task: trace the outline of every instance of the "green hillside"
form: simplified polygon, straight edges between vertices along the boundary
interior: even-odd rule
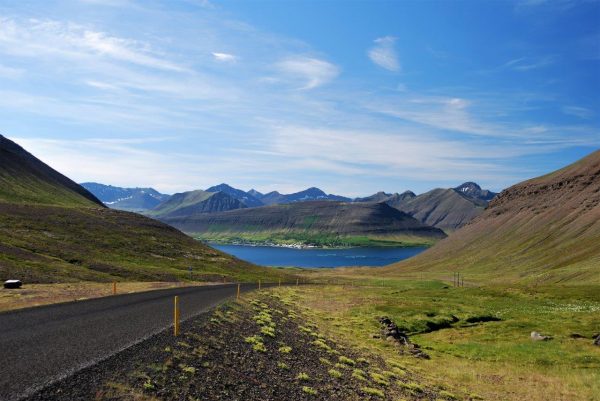
[[[88,191],[71,180],[46,165],[15,143],[0,135],[0,201],[15,203],[28,203],[67,206],[94,206],[103,207],[102,203]]]
[[[228,276],[230,280],[278,279],[283,272],[255,266],[213,249],[158,221],[133,213],[107,209],[86,190],[40,161],[6,138],[0,136],[0,176],[2,180],[0,191],[0,279],[17,278],[28,282],[58,282],[82,280],[106,281],[121,280],[176,280],[189,279],[189,266],[193,271],[192,279],[221,279]]]
[[[179,217],[162,218],[163,221],[201,239],[229,242],[242,241],[257,243],[298,243],[307,245],[330,246],[393,245],[429,245],[446,236],[442,230],[425,225],[408,215],[382,203],[351,203],[328,201],[312,201],[234,210],[218,213],[196,214]]]

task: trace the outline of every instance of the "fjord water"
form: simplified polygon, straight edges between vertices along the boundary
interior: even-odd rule
[[[312,268],[327,267],[360,266],[382,266],[397,262],[414,256],[424,251],[426,247],[369,247],[334,249],[311,248],[305,249],[265,246],[230,245],[216,244],[210,244],[215,248],[249,262],[264,266],[276,266]]]

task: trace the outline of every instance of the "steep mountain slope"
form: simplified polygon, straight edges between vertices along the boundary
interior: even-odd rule
[[[108,209],[88,191],[49,167],[3,136],[0,140],[0,175],[2,182],[0,189],[0,279],[17,278],[27,283],[84,280],[106,281],[121,280],[175,280],[189,277],[188,267],[192,267],[196,278],[205,278],[229,276],[241,279],[276,277],[279,273],[246,263],[206,246],[165,224],[134,213]]]
[[[426,252],[406,262],[389,268],[388,273],[406,270],[463,271],[469,277],[484,277],[488,280],[547,282],[560,282],[564,281],[594,283],[600,283],[600,166],[600,150],[577,162],[556,172],[518,184],[505,190],[490,202],[488,209],[479,217]]]
[[[0,202],[51,204],[67,206],[103,206],[101,202],[91,193],[63,175],[46,165],[15,143],[0,134]]]
[[[275,191],[269,193],[264,195],[260,199],[265,205],[284,204],[297,202],[314,201],[322,200],[346,202],[350,201],[352,199],[337,195],[328,194],[316,187],[312,187],[305,190],[295,193],[285,195]]]
[[[453,189],[443,189],[439,188],[428,192],[415,197],[397,201],[393,204],[396,208],[409,214],[425,224],[437,227],[447,231],[452,231],[464,225],[482,213],[487,205],[485,201],[468,197]]]
[[[211,187],[205,190],[208,192],[222,192],[239,201],[248,207],[257,207],[265,205],[261,201],[248,192],[243,191],[232,187],[224,183],[219,185]]]
[[[209,192],[201,190],[173,194],[167,201],[162,203],[152,210],[145,214],[157,218],[193,216],[197,214],[218,212],[248,207],[244,203],[223,192]]]
[[[140,212],[147,210],[152,209],[162,202],[166,201],[171,196],[160,193],[152,188],[124,188],[90,182],[80,184],[93,194],[107,206],[114,209]]]
[[[175,218],[166,218],[162,220],[186,232],[206,239],[235,238],[250,240],[287,239],[307,243],[314,243],[331,245],[352,242],[359,237],[377,240],[396,242],[428,244],[445,236],[441,230],[424,225],[413,218],[383,203],[347,203],[328,201],[315,201],[311,202],[300,202],[256,208],[234,210],[226,212]]]

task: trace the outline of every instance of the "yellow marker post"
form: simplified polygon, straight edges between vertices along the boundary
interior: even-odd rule
[[[174,299],[174,336],[178,336],[179,332],[179,309],[178,296],[175,296]]]
[[[237,290],[237,295],[236,299],[239,300],[240,296],[240,289],[241,285],[239,284],[238,283]]]
[[[113,295],[116,295],[117,291],[117,283],[115,282],[113,282]]]

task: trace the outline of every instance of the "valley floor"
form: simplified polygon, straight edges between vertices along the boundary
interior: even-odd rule
[[[510,288],[453,287],[436,280],[393,280],[387,279],[340,284],[274,288],[247,294],[218,308],[214,313],[195,318],[185,323],[179,338],[166,332],[52,386],[31,399],[34,400],[221,400],[533,400],[600,400],[600,347],[593,346],[591,336],[600,330],[600,293],[593,287],[560,287],[531,290]],[[386,315],[408,334],[411,342],[420,345],[420,352],[384,338],[379,320]],[[530,340],[531,330],[553,335],[553,340],[539,342]]]
[[[326,335],[345,339],[353,346],[384,358],[398,353],[397,347],[379,338],[372,338],[380,332],[379,317],[387,316],[432,358],[427,360],[405,355],[399,361],[410,371],[421,374],[421,384],[433,386],[448,386],[458,399],[517,400],[543,401],[550,400],[600,400],[600,346],[593,346],[593,339],[600,334],[600,289],[596,286],[554,286],[531,288],[493,287],[454,287],[450,284],[435,280],[386,279],[356,282],[352,285],[331,285],[324,288],[302,287],[294,293],[298,301]],[[534,330],[553,337],[551,341],[532,341],[530,334]]]

